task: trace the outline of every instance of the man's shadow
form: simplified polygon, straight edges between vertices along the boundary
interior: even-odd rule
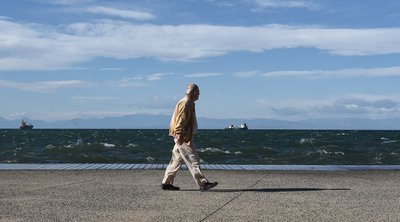
[[[228,192],[226,193],[233,192],[271,192],[269,193],[278,192],[298,192],[327,191],[341,191],[350,190],[352,189],[344,188],[330,188],[332,189],[324,188],[260,188],[256,189],[254,188],[251,188],[247,189],[213,189],[206,192]],[[188,189],[183,189],[180,191],[198,191],[200,190]]]

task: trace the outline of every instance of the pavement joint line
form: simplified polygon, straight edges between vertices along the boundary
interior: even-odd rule
[[[137,170],[139,166],[139,164],[135,164],[129,169],[133,170]]]
[[[89,164],[91,165],[83,170],[92,170],[98,167],[100,165],[98,164]]]
[[[116,164],[115,170],[121,170],[122,168],[125,164],[118,164],[117,166]]]
[[[131,168],[133,164],[126,164],[120,169],[126,170]]]
[[[78,169],[81,170],[87,170],[91,168],[92,166],[93,168],[93,165],[89,163],[87,164],[86,164],[80,168]]]
[[[76,163],[69,163],[67,164],[60,169],[62,170],[70,170],[74,167]],[[47,165],[50,166],[52,165]],[[46,166],[45,168],[47,168]]]
[[[229,200],[224,204],[220,207],[216,209],[216,210],[209,214],[207,216],[200,220],[200,222],[204,221],[211,217],[219,211],[225,207],[236,199],[242,195],[245,191],[244,190],[240,192],[240,193]],[[263,178],[262,178],[258,180],[253,184],[246,189],[250,189],[259,183]]]
[[[147,165],[143,168],[146,169],[151,169],[152,165],[153,164],[145,164]]]
[[[96,167],[93,169],[98,170],[102,168],[102,167],[106,165],[107,164],[96,164]]]
[[[139,170],[143,170],[146,165],[147,164],[140,164],[137,169]]]
[[[82,170],[87,167],[88,164],[78,164],[76,165],[69,170]]]

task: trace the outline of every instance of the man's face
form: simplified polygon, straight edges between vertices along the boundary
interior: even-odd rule
[[[199,99],[200,91],[201,90],[194,88],[196,89],[193,89],[192,93],[192,97],[193,101],[195,101]]]

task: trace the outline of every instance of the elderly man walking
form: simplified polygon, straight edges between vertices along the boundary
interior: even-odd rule
[[[193,140],[193,136],[197,129],[197,122],[195,110],[195,101],[198,100],[200,93],[199,87],[195,84],[188,84],[186,88],[186,96],[177,103],[170,124],[169,135],[173,137],[175,144],[172,151],[172,158],[167,168],[161,185],[163,190],[179,190],[179,188],[173,185],[176,174],[184,161],[186,164],[196,183],[201,191],[205,191],[214,187],[218,184],[217,182],[211,183],[207,180],[201,171],[199,158]]]

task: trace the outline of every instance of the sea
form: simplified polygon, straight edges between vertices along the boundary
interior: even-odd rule
[[[215,164],[243,164],[326,165],[400,165],[400,131],[380,130],[243,130],[199,130],[195,136],[195,143],[202,163]],[[30,130],[8,129],[0,129],[0,163],[164,163],[168,163],[171,157],[171,151],[174,145],[172,138],[168,136],[168,130],[160,129],[36,129]]]

